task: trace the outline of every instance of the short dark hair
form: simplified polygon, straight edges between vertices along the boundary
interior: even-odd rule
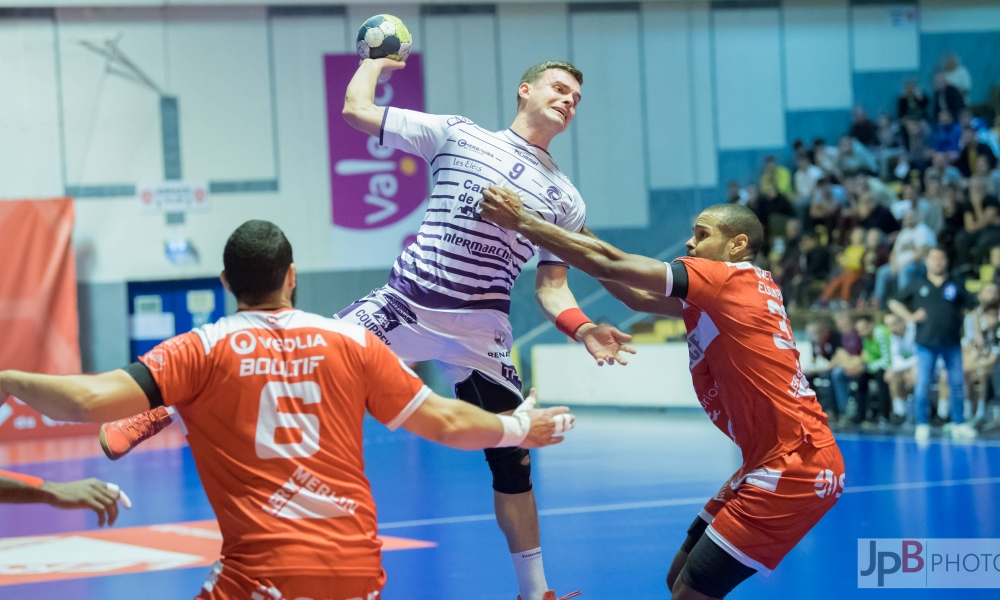
[[[738,204],[716,204],[705,209],[705,212],[711,212],[719,217],[720,230],[727,239],[731,239],[742,233],[748,237],[748,252],[750,256],[755,256],[764,242],[764,230],[760,221],[754,212],[746,206]]]
[[[280,228],[271,222],[260,220],[252,220],[244,223],[233,232],[225,245],[223,259],[226,279],[232,292],[238,301],[251,305],[260,304],[270,295],[281,288],[293,259],[292,247]]]
[[[534,84],[539,79],[544,72],[550,69],[556,69],[565,71],[574,77],[581,86],[583,85],[583,73],[568,61],[547,61],[537,64],[529,68],[523,75],[519,83],[518,89],[522,83]],[[521,102],[520,95],[518,90],[516,107],[520,110]]]

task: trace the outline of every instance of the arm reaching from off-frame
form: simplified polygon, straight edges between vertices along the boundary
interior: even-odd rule
[[[402,427],[419,436],[457,449],[472,450],[496,447],[519,446],[525,448],[537,448],[562,442],[561,434],[573,428],[574,420],[567,407],[554,407],[541,410],[533,408],[538,400],[533,388],[527,399],[510,415],[495,415],[463,401],[442,397],[432,393],[426,398],[417,410],[402,423]]]
[[[150,403],[142,389],[125,370],[120,369],[96,375],[71,375],[61,376],[37,374],[10,370],[0,372],[0,399],[9,395],[14,396],[37,411],[50,418],[61,421],[102,423],[119,419],[140,413],[150,409]]]

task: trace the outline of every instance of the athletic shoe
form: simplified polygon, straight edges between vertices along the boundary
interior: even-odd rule
[[[159,407],[135,416],[113,422],[102,424],[100,431],[100,443],[107,457],[112,460],[120,459],[145,440],[155,435],[173,422],[173,414],[165,407]]]
[[[557,599],[554,590],[549,590],[543,594],[542,600],[568,600],[582,594],[582,591],[575,591],[562,597]],[[521,600],[521,596],[519,595],[517,600]]]
[[[927,424],[918,424],[915,429],[914,438],[919,443],[923,443],[928,441],[930,437],[930,426]]]
[[[963,423],[961,424],[954,424],[951,428],[951,435],[952,439],[961,440],[969,440],[978,438],[978,433],[974,427],[967,423]]]

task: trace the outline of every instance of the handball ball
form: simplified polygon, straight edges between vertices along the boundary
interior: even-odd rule
[[[412,39],[411,34],[401,20],[393,15],[381,14],[369,18],[360,28],[357,38],[357,50],[360,58],[387,58],[399,61],[405,61],[411,51]]]

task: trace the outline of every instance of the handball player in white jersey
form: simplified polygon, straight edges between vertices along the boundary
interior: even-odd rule
[[[476,212],[484,188],[502,186],[517,193],[525,206],[547,221],[575,233],[584,230],[585,208],[581,196],[546,151],[552,139],[569,126],[581,97],[582,73],[567,62],[545,62],[530,68],[523,76],[517,92],[518,112],[509,130],[488,132],[462,116],[441,116],[376,105],[373,98],[381,71],[403,68],[405,63],[384,59],[364,59],[347,88],[343,116],[354,127],[377,138],[379,144],[420,156],[430,164],[435,186],[415,242],[406,248],[393,267],[388,284],[340,312],[338,318],[364,326],[406,361],[436,360],[443,364],[459,398],[496,414],[511,412],[522,402],[521,383],[510,356],[513,335],[508,318],[512,285],[538,248],[520,234],[482,220]],[[530,476],[528,451],[517,447],[485,450],[492,474],[497,521],[508,541],[522,600],[558,600],[547,586],[542,563],[537,512]],[[567,284],[568,263],[541,249],[536,276],[536,298],[544,313],[563,333],[583,343],[599,364],[627,363],[620,353],[635,351],[625,344],[631,337],[610,326],[593,324],[582,312]],[[168,409],[160,408],[102,426],[101,441],[107,455],[116,460],[174,420]]]
[[[524,203],[544,219],[574,232],[584,229],[585,206],[579,193],[547,152],[550,141],[569,126],[581,97],[582,73],[567,62],[545,62],[530,68],[523,76],[517,92],[518,112],[510,128],[500,132],[487,131],[461,116],[433,115],[374,104],[376,86],[381,70],[402,68],[404,64],[386,59],[364,60],[347,88],[343,114],[349,125],[378,138],[380,144],[420,156],[430,164],[434,184],[425,217],[415,240],[395,262],[387,285],[338,313],[340,318],[365,326],[407,361],[440,360],[459,398],[498,414],[515,409],[522,400],[521,383],[510,356],[513,335],[508,318],[511,288],[527,262],[540,250],[521,235],[481,220],[476,209],[484,189],[494,184],[516,191]],[[531,484],[528,452],[518,448],[488,449],[485,456],[492,472],[496,515],[512,554],[522,600],[556,600],[546,584],[542,564],[537,512]],[[597,326],[583,314],[567,284],[568,264],[542,249],[536,276],[536,298],[543,311],[564,333],[582,342],[599,363],[625,362],[619,353],[634,351],[624,344],[631,338],[611,326]]]

